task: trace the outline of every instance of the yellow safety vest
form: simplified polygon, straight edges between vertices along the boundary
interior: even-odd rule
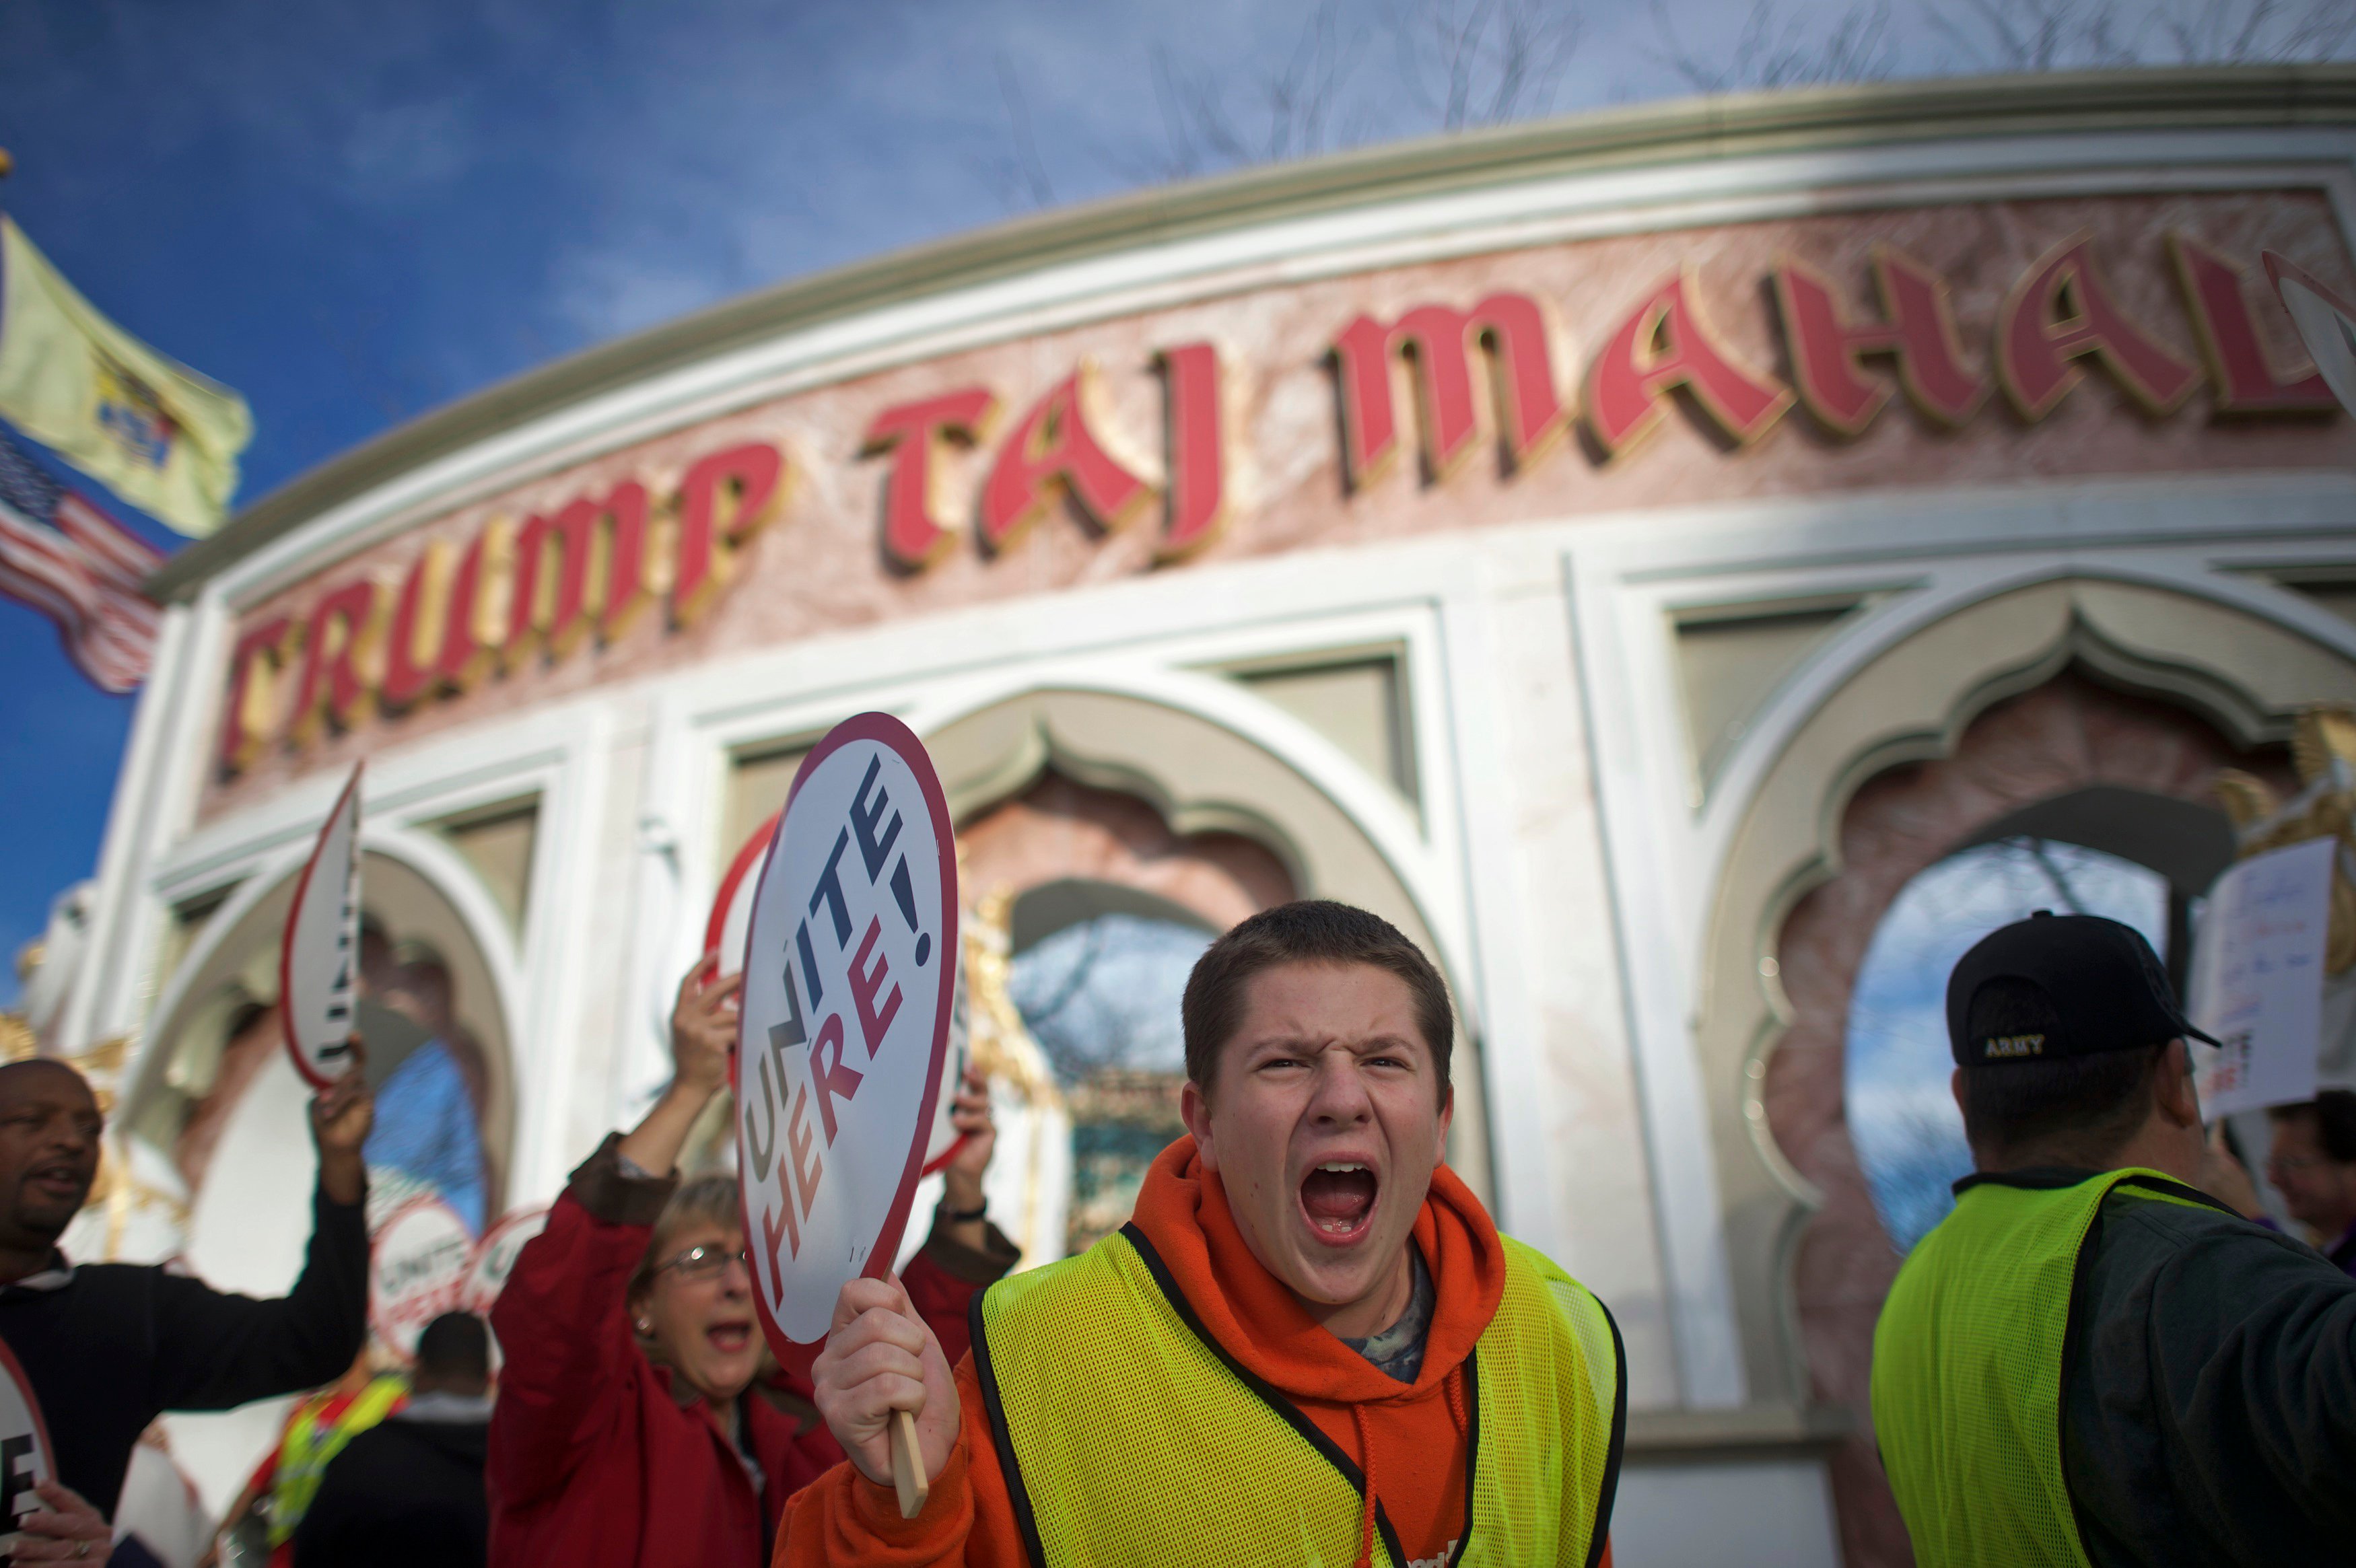
[[[290,1540],[318,1489],[327,1465],[356,1435],[382,1422],[409,1389],[405,1379],[395,1374],[374,1378],[351,1402],[330,1427],[322,1432],[316,1415],[334,1396],[316,1396],[298,1410],[283,1443],[273,1480],[268,1539],[273,1549]]]
[[[1894,1281],[1875,1332],[1870,1401],[1881,1456],[1922,1568],[2089,1568],[2062,1463],[2063,1369],[2077,1271],[2103,1202],[2115,1189],[2152,1200],[2217,1209],[2216,1202],[2158,1171],[2125,1168],[2063,1188],[2029,1188],[1986,1180],[1965,1189],[1954,1211],[1918,1243]]]
[[[971,1307],[973,1356],[1013,1511],[1033,1565],[1353,1564],[1359,1555],[1365,1475],[1301,1411],[1233,1358],[1207,1334],[1151,1243],[1133,1223],[1078,1256],[995,1283]],[[1624,1362],[1615,1325],[1594,1296],[1536,1251],[1506,1239],[1505,1296],[1468,1361],[1467,1516],[1453,1563],[1591,1565],[1601,1556],[1625,1425]],[[1408,1561],[1377,1495],[1376,1563],[1404,1568]]]

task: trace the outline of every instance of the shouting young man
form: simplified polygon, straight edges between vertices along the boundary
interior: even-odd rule
[[[861,1279],[845,1285],[816,1376],[816,1402],[851,1458],[792,1500],[779,1547],[780,1563],[988,1564],[1284,1563],[1593,1564],[1603,1553],[1625,1422],[1617,1329],[1596,1298],[1536,1252],[1500,1236],[1477,1199],[1442,1162],[1450,1118],[1452,1013],[1443,983],[1425,955],[1381,918],[1339,903],[1308,901],[1261,912],[1215,942],[1193,971],[1182,1005],[1188,1074],[1181,1106],[1189,1133],[1156,1158],[1128,1225],[1082,1255],[1000,1282],[974,1302],[972,1351],[953,1369],[895,1283]],[[886,1422],[913,1411],[932,1488],[917,1517],[902,1520],[891,1486]]]

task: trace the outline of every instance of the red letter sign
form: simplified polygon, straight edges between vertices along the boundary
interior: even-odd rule
[[[1100,526],[1108,530],[1123,525],[1153,498],[1153,489],[1108,453],[1093,427],[1104,422],[1090,411],[1095,399],[1093,368],[1085,361],[1076,372],[1041,397],[1004,441],[983,490],[980,507],[980,529],[984,545],[994,552],[1003,552],[1066,492]]]
[[[672,586],[674,617],[682,626],[696,621],[728,576],[736,549],[769,520],[782,499],[784,460],[776,446],[752,443],[708,456],[690,468],[682,482],[679,501],[677,562]]]
[[[1745,444],[1764,432],[1792,402],[1791,392],[1743,367],[1718,344],[1697,305],[1698,290],[1690,272],[1672,275],[1625,319],[1598,357],[1590,374],[1587,415],[1596,437],[1609,454],[1617,455],[1657,428],[1665,415],[1665,399],[1671,389],[1682,386],[1722,430]]]
[[[1223,393],[1218,352],[1210,343],[1191,343],[1162,351],[1156,357],[1165,379],[1170,487],[1166,529],[1157,556],[1163,560],[1173,560],[1191,553],[1215,536],[1226,517]]]
[[[885,409],[870,423],[863,439],[862,454],[891,453],[892,462],[884,481],[884,547],[890,560],[915,571],[936,563],[953,544],[952,526],[938,489],[941,477],[940,448],[952,440],[967,445],[985,439],[996,400],[986,389],[969,388],[946,395]]]
[[[2215,407],[2220,413],[2286,411],[2328,412],[2338,405],[2319,371],[2288,381],[2277,376],[2269,361],[2250,311],[2240,268],[2188,236],[2171,232],[2168,241],[2189,313],[2215,384]]]
[[[1928,416],[1949,427],[1959,426],[1976,411],[1987,390],[1985,381],[1964,371],[1944,279],[1893,247],[1877,245],[1874,251],[1874,268],[1885,319],[1852,324],[1844,320],[1829,283],[1810,266],[1789,259],[1776,266],[1774,281],[1799,395],[1815,417],[1828,429],[1850,438],[1861,433],[1889,399],[1888,385],[1865,376],[1857,362],[1866,355],[1891,354],[1911,400]]]
[[[2167,414],[2180,405],[2199,383],[2199,372],[2135,324],[2112,296],[2095,268],[2088,237],[2082,233],[2052,248],[2018,281],[1999,313],[1997,340],[1998,376],[2021,417],[2032,421],[2043,419],[2083,377],[2072,360],[2096,354],[2124,391],[2152,415]],[[2065,300],[2072,315],[2059,315]]]
[[[1497,421],[1507,457],[1518,469],[1540,457],[1569,423],[1556,389],[1547,319],[1538,303],[1526,294],[1501,293],[1483,298],[1468,313],[1433,304],[1410,309],[1387,329],[1365,315],[1355,318],[1335,339],[1345,434],[1345,464],[1352,485],[1363,490],[1387,469],[1399,450],[1390,365],[1395,352],[1410,355],[1417,374],[1425,460],[1432,479],[1446,478],[1471,454],[1478,432],[1469,355],[1477,345],[1490,351]]]

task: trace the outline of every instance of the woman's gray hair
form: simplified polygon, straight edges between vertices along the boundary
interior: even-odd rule
[[[635,1301],[651,1287],[656,1271],[668,1257],[673,1238],[692,1224],[709,1223],[725,1230],[743,1230],[739,1181],[733,1174],[712,1173],[685,1180],[673,1193],[655,1222],[647,1249],[630,1281],[626,1298]]]

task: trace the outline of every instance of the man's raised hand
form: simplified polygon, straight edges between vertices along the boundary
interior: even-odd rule
[[[314,1096],[310,1108],[311,1127],[318,1154],[321,1187],[331,1200],[346,1204],[360,1201],[365,1193],[364,1145],[373,1125],[373,1095],[366,1075],[366,1049],[359,1035],[351,1036],[349,1063],[343,1076]]]
[[[812,1366],[815,1403],[859,1473],[884,1487],[893,1485],[888,1428],[894,1411],[913,1413],[926,1476],[938,1476],[955,1447],[961,1413],[953,1374],[934,1334],[922,1319],[896,1276],[851,1279],[840,1292],[829,1339]]]

